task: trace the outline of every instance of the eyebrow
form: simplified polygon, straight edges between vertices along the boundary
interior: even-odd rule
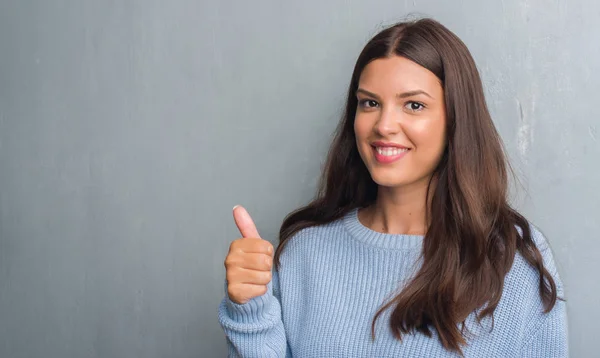
[[[405,98],[415,96],[421,94],[425,95],[433,99],[433,97],[426,92],[422,90],[418,89],[420,90],[414,90],[401,93],[397,93],[399,94],[395,95],[399,98]],[[358,95],[358,93],[362,93],[375,98],[380,98],[377,95],[364,89],[360,88],[358,88],[356,92]]]

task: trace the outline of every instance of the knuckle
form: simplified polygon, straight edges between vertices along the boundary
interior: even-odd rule
[[[255,284],[262,284],[264,277],[263,272],[257,271],[255,271],[252,276],[253,282]]]
[[[255,265],[260,268],[264,268],[266,263],[267,263],[267,259],[263,256],[265,255],[257,255],[257,256],[255,260]]]
[[[271,269],[273,264],[273,260],[269,257],[268,256],[265,260],[265,263],[268,269]]]
[[[273,252],[273,246],[269,241],[263,240],[262,244],[262,248],[267,252]]]
[[[266,284],[271,281],[271,272],[262,272],[259,278],[259,280],[261,284]]]
[[[235,256],[230,254],[225,259],[224,264],[226,268],[230,269],[235,266],[237,260],[236,260]]]

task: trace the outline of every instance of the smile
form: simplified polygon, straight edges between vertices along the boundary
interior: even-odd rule
[[[410,149],[406,148],[388,147],[372,147],[375,155],[375,159],[380,163],[391,163],[396,161],[400,159],[409,152]]]

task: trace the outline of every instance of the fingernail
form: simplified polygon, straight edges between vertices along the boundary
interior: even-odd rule
[[[232,210],[234,210],[241,205],[235,205]]]

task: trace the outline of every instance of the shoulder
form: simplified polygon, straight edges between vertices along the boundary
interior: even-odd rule
[[[536,337],[538,333],[550,328],[563,335],[566,328],[565,302],[557,299],[550,312],[546,313],[544,302],[540,293],[540,283],[541,277],[537,267],[532,266],[521,253],[517,252],[514,258],[513,264],[505,277],[502,295],[493,315],[493,327],[497,337],[501,337],[502,342],[510,342],[518,350]],[[528,228],[531,233],[532,239],[536,247],[540,252],[544,267],[549,273],[556,285],[558,297],[564,298],[561,280],[557,270],[550,243],[547,238],[538,227],[528,221]],[[522,229],[517,228],[520,235]]]
[[[329,223],[306,227],[293,234],[288,240],[281,256],[289,255],[299,250],[303,250],[310,249],[316,246],[328,245],[338,240],[344,236],[345,230],[342,217]]]
[[[549,273],[556,286],[557,298],[550,311],[546,312],[540,293],[540,274],[537,268],[533,267],[520,253],[516,254],[513,266],[505,280],[505,292],[512,291],[512,298],[513,310],[520,311],[523,322],[523,340],[521,345],[522,356],[534,356],[543,351],[554,352],[545,356],[566,356],[567,346],[567,315],[564,286],[560,276],[550,242],[538,227],[529,223],[532,238],[541,255],[544,267]],[[514,305],[520,306],[515,309]]]
[[[546,321],[550,317],[560,317],[559,313],[549,314],[545,313],[545,307],[540,294],[540,283],[541,277],[538,269],[529,263],[521,253],[517,252],[512,266],[505,278],[503,294],[501,301],[501,305],[510,312],[514,319],[514,313],[518,313],[518,315],[523,321],[524,326],[527,327],[526,331],[532,329]],[[541,255],[544,267],[549,273],[556,286],[558,298],[564,298],[564,293],[563,284],[559,274],[551,246],[546,237],[539,228],[529,222],[529,228],[534,242]],[[552,311],[564,311],[564,301],[557,299]],[[518,230],[521,233],[520,227]]]
[[[563,285],[557,267],[554,254],[552,250],[551,245],[548,239],[539,228],[530,222],[528,224],[532,239],[542,258],[543,265],[548,271],[555,282],[560,296],[563,290]],[[529,282],[535,284],[536,288],[539,288],[539,280],[540,278],[538,269],[534,267],[525,259],[521,253],[517,252],[515,256],[514,262],[507,278],[514,278],[524,284]],[[517,226],[517,230],[521,236],[523,231]]]

